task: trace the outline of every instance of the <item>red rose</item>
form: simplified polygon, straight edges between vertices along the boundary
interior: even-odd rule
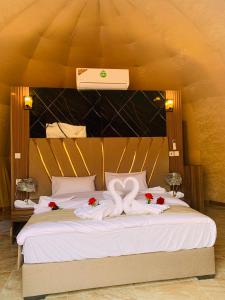
[[[53,208],[57,206],[55,202],[49,202],[48,206],[52,208]]]
[[[150,193],[146,193],[145,196],[147,199],[152,200],[153,199],[153,195]]]
[[[164,204],[165,200],[163,197],[159,197],[158,199],[157,197],[157,202],[155,203],[162,205]]]
[[[97,201],[94,197],[93,197],[89,199],[88,202],[89,205],[95,206]]]
[[[58,210],[59,208],[55,202],[49,202],[48,204],[48,208],[49,207],[53,210]]]
[[[145,193],[145,196],[148,204],[150,204],[152,199],[153,199],[153,195],[150,193]]]

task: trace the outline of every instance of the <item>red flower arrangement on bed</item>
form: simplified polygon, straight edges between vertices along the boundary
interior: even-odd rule
[[[165,203],[165,199],[163,197],[159,197],[159,199],[158,197],[156,203],[162,205]]]
[[[98,205],[98,202],[96,198],[93,197],[88,200],[88,205],[94,206]]]
[[[146,200],[147,204],[150,204],[153,199],[153,195],[150,193],[145,193]]]
[[[53,210],[58,210],[59,208],[55,202],[52,201],[48,203],[48,207],[49,207]]]
[[[151,202],[153,199],[153,195],[150,193],[146,193],[145,196],[147,204],[151,204]],[[156,204],[163,205],[165,203],[165,199],[162,197],[158,197],[156,201]]]

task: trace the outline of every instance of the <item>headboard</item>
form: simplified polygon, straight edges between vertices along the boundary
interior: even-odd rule
[[[119,172],[135,172],[145,170],[147,171],[147,181],[149,186],[165,185],[164,177],[169,172],[168,143],[167,138],[163,137],[157,137],[127,138],[123,137],[119,138],[94,138],[64,139],[31,138],[29,142],[29,176],[33,178],[37,181],[37,191],[31,198],[36,198],[42,195],[51,195],[51,176],[86,176],[96,174],[96,189],[101,190],[105,188],[104,175],[104,171]]]

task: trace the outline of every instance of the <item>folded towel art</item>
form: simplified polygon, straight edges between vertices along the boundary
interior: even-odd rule
[[[112,179],[109,183],[109,191],[111,195],[112,199],[104,200],[99,202],[94,198],[90,198],[88,202],[81,207],[75,210],[75,215],[83,219],[90,219],[101,220],[107,217],[115,217],[121,215],[123,212],[127,215],[153,214],[160,214],[170,207],[164,203],[164,198],[160,197],[156,200],[156,204],[152,204],[149,200],[147,203],[142,203],[134,198],[138,197],[137,196],[139,191],[139,184],[137,180],[133,177],[129,177],[122,181],[118,178]],[[118,193],[115,187],[120,185],[122,189],[127,190],[129,185],[129,190],[124,198]],[[153,196],[149,193],[146,194],[153,200]]]
[[[101,201],[98,201],[94,198],[90,198],[87,203],[82,206],[82,207],[75,210],[75,215],[83,219],[90,219],[101,220],[106,217],[113,217],[121,215],[123,211],[123,206],[122,199],[120,195],[115,189],[115,184],[121,180],[116,179],[112,179],[109,183],[109,190],[110,194],[106,197],[107,193],[103,194],[103,197],[107,198],[106,199]]]
[[[108,217],[115,217],[126,214],[127,215],[156,214],[160,214],[169,209],[169,205],[182,205],[186,206],[187,204],[179,199],[174,198],[170,194],[166,193],[164,188],[159,187],[148,189],[140,192],[138,180],[131,176],[123,180],[115,178],[110,181],[108,187],[108,191],[96,191],[92,193],[65,194],[60,197],[56,197],[41,196],[38,204],[33,204],[34,210],[34,214],[38,214],[56,210],[59,209],[73,209],[76,216],[82,219],[102,220]],[[121,188],[118,190],[118,185]]]

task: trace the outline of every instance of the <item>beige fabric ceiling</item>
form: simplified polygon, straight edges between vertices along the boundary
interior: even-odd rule
[[[220,0],[71,0],[0,0],[0,7],[0,156],[4,157],[8,156],[9,142],[8,126],[9,122],[9,86],[16,85],[64,87],[75,87],[75,67],[130,68],[131,88],[142,89],[182,89],[183,95],[184,118],[187,122],[188,138],[188,145],[187,160],[192,163],[200,163],[204,165],[206,172],[206,184],[211,187],[207,190],[207,198],[225,202],[225,195],[223,191],[225,187],[224,171],[225,167],[225,143],[223,138],[225,126],[225,95],[224,91],[225,83],[225,1]]]

